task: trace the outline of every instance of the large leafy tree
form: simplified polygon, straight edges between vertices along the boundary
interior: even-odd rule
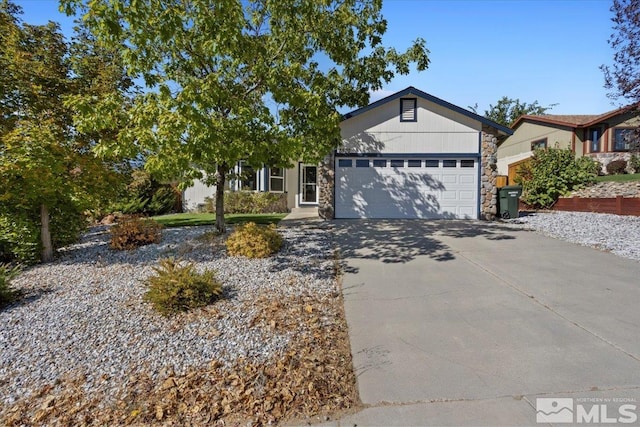
[[[614,0],[611,9],[614,15],[612,19],[614,31],[607,42],[614,50],[613,64],[609,66],[601,65],[605,78],[605,87],[611,91],[609,95],[615,99],[622,98],[631,103],[636,109],[640,109],[640,0]]]
[[[612,66],[601,65],[601,69],[604,73],[605,79],[605,87],[610,91],[609,96],[614,99],[623,99],[635,113],[640,113],[640,0],[614,0],[611,9],[614,15],[612,19],[614,32],[610,37],[608,42],[615,52]],[[640,152],[640,126],[634,132],[628,135],[630,151]]]
[[[536,99],[533,103],[521,102],[519,98],[514,99],[504,96],[499,99],[495,105],[491,104],[489,105],[489,109],[484,111],[484,117],[494,121],[505,126],[511,126],[521,115],[543,115],[557,104],[552,104],[548,106],[541,106]],[[474,107],[469,107],[473,112],[477,113],[477,103]]]
[[[93,90],[100,78],[110,79],[109,73],[93,70],[91,74],[70,62],[69,47],[56,23],[35,26],[22,22],[19,8],[6,0],[0,3],[0,69],[0,183],[0,252],[29,244],[31,249],[21,250],[20,258],[31,258],[40,246],[42,261],[52,260],[54,248],[69,242],[82,227],[82,210],[95,206],[113,187],[113,165],[94,157],[92,149],[100,135],[79,134],[73,127],[71,110],[65,106],[64,99],[80,92],[96,96],[101,90]],[[28,230],[41,241],[29,241]],[[103,56],[101,63],[109,64],[108,57]],[[91,58],[87,53],[80,62]]]
[[[404,54],[381,45],[387,22],[381,17],[381,0],[145,0],[94,0],[85,6],[83,0],[60,0],[67,13],[82,13],[84,22],[105,46],[121,49],[122,57],[131,76],[144,78],[148,90],[137,98],[125,130],[112,140],[100,144],[99,153],[145,151],[148,170],[165,178],[180,178],[186,182],[199,177],[216,186],[216,228],[224,232],[223,204],[225,183],[235,163],[243,159],[252,165],[286,166],[295,160],[317,161],[338,143],[340,114],[336,110],[342,106],[361,106],[369,102],[369,91],[379,89],[397,73],[408,73],[413,62],[420,71],[428,67],[428,53],[423,40],[417,39]],[[108,124],[108,105],[95,105],[91,109],[79,101],[77,106],[84,111],[87,125]]]

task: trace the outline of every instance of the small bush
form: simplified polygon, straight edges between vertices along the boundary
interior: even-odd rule
[[[17,295],[17,291],[12,288],[10,283],[13,278],[20,272],[19,267],[12,267],[8,264],[0,264],[0,307],[1,307],[14,301]]]
[[[267,257],[277,252],[282,247],[282,237],[276,230],[275,225],[265,226],[259,226],[252,222],[248,222],[235,230],[226,241],[227,250],[229,255],[234,256],[244,256],[250,258],[262,258]]]
[[[161,239],[161,232],[162,226],[155,221],[150,219],[136,218],[123,219],[120,223],[113,226],[110,231],[111,234],[110,247],[117,250],[130,250],[147,244],[158,243]]]
[[[168,258],[159,261],[159,266],[154,268],[155,273],[145,281],[149,288],[144,298],[153,305],[156,310],[165,315],[208,305],[217,299],[222,295],[222,285],[216,280],[214,271],[207,270],[202,274],[197,272],[193,263],[181,264],[179,260]]]
[[[622,159],[618,159],[620,160],[614,160],[607,164],[606,169],[608,174],[611,175],[620,174],[624,174],[627,166],[627,161]]]
[[[280,193],[259,192],[245,191],[241,191],[231,192],[225,192],[225,204],[224,206],[225,214],[251,214],[274,213],[288,213],[286,193]],[[215,213],[215,198],[207,198],[205,210],[211,213]]]
[[[25,264],[32,264],[39,261],[41,248],[39,225],[33,220],[21,212],[13,214],[6,214],[0,213],[0,262],[17,262]]]
[[[180,193],[169,184],[163,184],[156,180],[147,172],[143,170],[134,170],[131,174],[131,182],[127,185],[126,190],[121,196],[119,202],[115,203],[110,206],[110,211],[115,212],[121,212],[125,214],[135,214],[158,215],[179,211]]]
[[[634,169],[634,173],[640,173],[640,155],[634,154],[632,154],[630,158],[629,163],[630,167]]]
[[[598,165],[594,160],[586,156],[576,159],[574,153],[569,149],[549,149],[545,150],[535,150],[526,174],[521,175],[521,182],[523,186],[523,193],[522,200],[529,205],[539,208],[547,208],[553,205],[559,197],[594,182],[597,175]]]

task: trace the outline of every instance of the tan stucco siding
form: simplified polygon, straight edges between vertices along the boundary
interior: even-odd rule
[[[572,139],[573,131],[569,128],[545,126],[533,123],[525,122],[515,129],[514,134],[508,137],[498,148],[498,158],[502,158],[517,155],[531,151],[531,142],[547,138],[547,147],[552,148],[558,147],[561,148],[570,148]]]
[[[508,172],[508,165],[526,158],[530,157],[533,153],[531,149],[531,143],[546,138],[548,148],[571,148],[572,144],[573,132],[571,128],[548,125],[544,125],[528,122],[524,122],[514,130],[514,134],[510,136],[498,147],[497,154],[498,161],[497,163],[499,175],[506,175]],[[581,150],[581,142],[580,145],[576,145],[576,151]]]
[[[353,153],[469,153],[478,152],[480,133],[482,126],[480,122],[418,97],[417,106],[417,122],[400,122],[400,100],[394,100],[346,120],[341,123],[341,132],[343,139],[343,145],[339,151]]]

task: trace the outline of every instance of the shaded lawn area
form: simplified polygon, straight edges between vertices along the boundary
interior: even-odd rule
[[[626,174],[608,175],[600,176],[596,177],[596,182],[622,182],[635,181],[640,180],[640,172],[635,174]]]
[[[211,225],[215,224],[215,214],[211,213],[180,213],[178,214],[171,214],[151,217],[156,221],[166,227],[198,226],[201,225]],[[286,216],[286,213],[277,213],[275,214],[229,214],[225,215],[225,222],[228,224],[235,224],[253,221],[257,224],[276,224]]]

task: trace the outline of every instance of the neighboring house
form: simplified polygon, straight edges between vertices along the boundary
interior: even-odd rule
[[[319,165],[299,163],[296,168],[286,170],[265,168],[255,172],[255,177],[251,182],[235,184],[237,189],[249,187],[253,191],[280,191],[286,193],[289,208],[316,206],[322,218],[492,218],[496,213],[496,152],[499,141],[512,133],[511,129],[414,88],[410,87],[345,115],[341,124],[342,144]],[[196,186],[186,190],[184,199],[188,208],[203,202],[205,196],[213,197],[213,188]]]
[[[570,148],[579,156],[589,156],[601,162],[604,168],[612,160],[623,158],[628,160],[630,144],[635,136],[634,131],[640,124],[640,119],[625,107],[599,115],[524,115],[518,118],[512,126],[513,134],[498,144],[498,172],[502,175],[508,175],[510,184],[512,183],[518,168],[524,161],[533,155],[533,150],[537,148]]]

